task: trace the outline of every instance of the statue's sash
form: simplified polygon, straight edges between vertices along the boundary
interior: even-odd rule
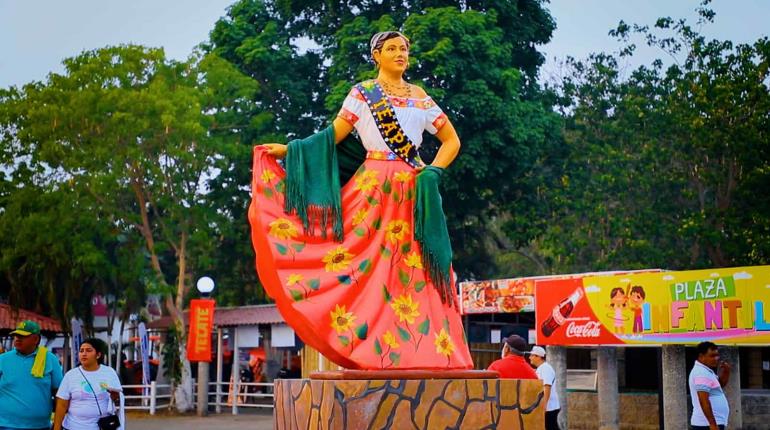
[[[368,106],[376,124],[384,141],[391,151],[397,155],[405,162],[414,168],[420,168],[426,166],[420,157],[416,147],[405,133],[399,123],[392,105],[379,84],[376,80],[370,80],[356,85],[356,87],[363,97]]]

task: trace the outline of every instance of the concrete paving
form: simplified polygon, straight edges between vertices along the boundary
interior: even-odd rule
[[[130,413],[127,417],[126,430],[182,430],[205,429],[230,430],[273,430],[272,410],[261,412],[246,412],[238,415],[226,414],[212,414],[207,417],[199,417],[192,415],[179,416],[167,415],[151,416],[147,414]]]

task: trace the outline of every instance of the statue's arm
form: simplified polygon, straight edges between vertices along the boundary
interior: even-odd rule
[[[441,143],[439,150],[433,161],[432,165],[441,168],[447,168],[454,160],[458,155],[461,145],[459,137],[451,122],[448,119],[445,124],[439,129],[435,136],[438,138]]]
[[[333,122],[333,125],[335,133],[335,143],[339,143],[347,137],[353,129],[353,125],[341,118],[337,117]],[[286,144],[272,143],[258,145],[268,149],[268,154],[276,157],[277,158],[285,158],[288,148]]]

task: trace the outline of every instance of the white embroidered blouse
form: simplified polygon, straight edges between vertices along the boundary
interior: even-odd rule
[[[441,109],[430,97],[422,98],[408,98],[389,96],[390,101],[394,109],[395,114],[403,130],[415,146],[419,148],[422,142],[422,132],[427,130],[430,134],[435,134],[447,123],[447,118]],[[353,87],[344,101],[342,107],[337,116],[354,126],[364,146],[367,151],[390,151],[379,131],[372,115],[362,95],[357,88]]]

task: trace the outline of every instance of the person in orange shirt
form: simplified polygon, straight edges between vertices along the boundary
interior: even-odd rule
[[[503,339],[502,358],[491,363],[487,370],[495,370],[500,374],[500,378],[511,379],[538,379],[535,372],[524,357],[525,351],[528,349],[526,341],[520,336],[513,334]]]

